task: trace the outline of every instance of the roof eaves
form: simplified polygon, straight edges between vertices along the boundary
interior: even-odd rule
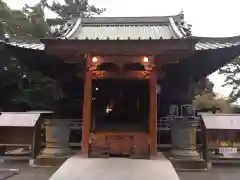
[[[44,44],[42,43],[27,43],[11,42],[4,42],[4,44],[15,47],[24,48],[26,49],[39,50],[43,51],[45,48]]]
[[[171,16],[169,19],[170,27],[173,32],[173,33],[176,37],[180,39],[183,38],[184,38],[184,36],[179,29],[179,28],[174,21],[174,20]]]
[[[75,35],[81,25],[82,19],[83,18],[78,18],[77,20],[76,18],[74,25],[70,28],[69,28],[65,34],[60,37],[62,39],[71,39],[75,38]]]
[[[199,42],[195,45],[195,49],[198,50],[204,50],[215,49],[226,48],[236,46],[240,46],[240,36],[236,36],[232,37],[225,37],[221,38],[211,37],[192,37],[198,39]]]

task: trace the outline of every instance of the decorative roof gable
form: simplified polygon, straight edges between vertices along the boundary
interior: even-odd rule
[[[184,24],[183,18],[181,14],[173,16],[136,17],[100,17],[84,18],[80,20],[80,23],[78,23],[78,27],[73,28],[74,32],[70,36],[66,37],[61,37],[68,39],[91,40],[146,40],[151,39],[155,40],[162,39],[180,39],[185,37],[187,33],[181,26]]]

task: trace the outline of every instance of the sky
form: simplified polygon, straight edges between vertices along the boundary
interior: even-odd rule
[[[240,12],[239,8],[240,6],[240,0],[146,0],[89,0],[89,3],[96,5],[98,7],[102,7],[108,9],[102,16],[155,16],[174,15],[180,13],[180,11],[183,11],[185,16],[185,20],[192,25],[192,31],[194,36],[219,37],[223,37],[240,35],[240,22],[239,24]],[[231,90],[231,87],[222,87],[224,80],[224,76],[213,73],[209,78],[215,83],[215,91],[225,96],[229,94]],[[38,0],[4,0],[11,8],[15,9],[19,9],[24,6],[24,4],[32,5],[40,1]],[[47,10],[46,16],[50,17],[54,17],[54,14],[48,11]],[[56,0],[56,2],[64,2],[64,0]],[[52,0],[48,1],[52,3]]]

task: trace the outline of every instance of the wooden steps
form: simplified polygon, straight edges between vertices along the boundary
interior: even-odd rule
[[[108,158],[109,156],[109,150],[108,146],[100,146],[92,145],[91,144],[90,149],[88,157],[91,158]]]
[[[149,146],[148,135],[144,133],[137,133],[115,132],[101,132],[99,133],[91,134],[90,136],[89,149],[89,154],[88,152],[89,157],[99,158],[104,157],[102,158],[113,157],[128,157],[134,159],[149,159],[150,157],[150,150]]]

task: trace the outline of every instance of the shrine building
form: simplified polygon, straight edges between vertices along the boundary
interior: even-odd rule
[[[48,74],[59,73],[58,79],[75,74],[82,80],[82,87],[79,91],[82,96],[81,108],[83,122],[82,131],[81,152],[92,158],[101,154],[109,156],[128,156],[136,158],[157,156],[157,142],[158,134],[157,125],[159,120],[170,115],[175,108],[174,117],[182,119],[172,126],[172,148],[178,148],[182,150],[173,149],[173,154],[181,156],[198,156],[196,149],[196,127],[197,117],[194,112],[190,115],[184,114],[185,108],[189,108],[193,99],[193,86],[200,80],[214,72],[232,60],[240,54],[240,37],[226,37],[222,38],[196,37],[191,35],[191,26],[186,24],[183,13],[174,16],[144,17],[102,17],[80,18],[71,20],[65,27],[63,35],[57,38],[45,38],[37,43],[18,42],[11,40],[3,42],[5,50],[15,57],[32,64],[37,61],[43,62],[39,69]],[[65,65],[53,66],[53,62],[63,63]],[[179,147],[179,142],[186,145],[185,149]],[[195,119],[186,122],[185,116]],[[181,132],[177,129],[187,130]],[[188,141],[184,135],[189,137]]]

